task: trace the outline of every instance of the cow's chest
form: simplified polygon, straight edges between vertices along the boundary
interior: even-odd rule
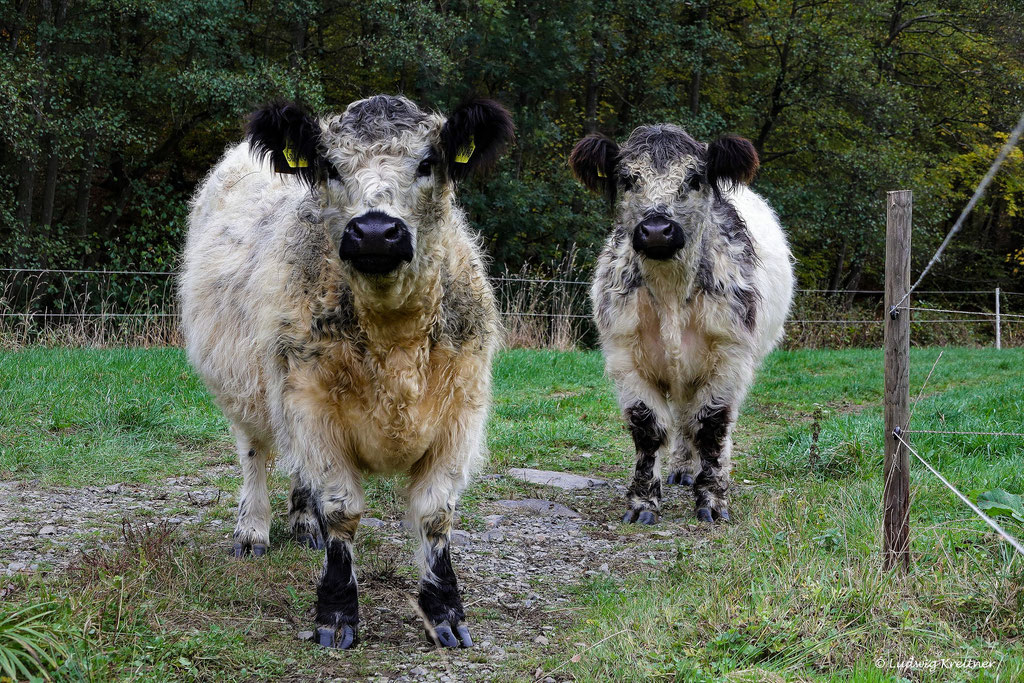
[[[702,301],[676,301],[672,299],[657,301],[646,291],[638,293],[636,341],[632,349],[634,364],[647,380],[669,393],[690,393],[691,388],[703,384],[714,366],[715,338],[706,325],[709,317],[717,315],[717,311],[708,309]]]
[[[450,391],[446,390],[449,361],[445,352],[427,347],[413,348],[398,346],[383,354],[364,353],[354,362],[328,362],[324,364],[324,385],[327,391],[328,413],[345,442],[341,445],[345,457],[351,457],[366,471],[382,473],[406,471],[423,456],[450,422],[452,408]]]

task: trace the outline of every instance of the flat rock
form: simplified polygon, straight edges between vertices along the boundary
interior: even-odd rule
[[[38,535],[44,536],[49,535],[54,535],[57,531],[55,526],[51,525],[45,525],[39,530]]]
[[[531,512],[545,516],[556,517],[565,517],[580,518],[580,514],[568,507],[559,503],[544,500],[534,499],[525,499],[521,500],[502,500],[496,501],[496,505],[510,510],[525,511]]]
[[[452,530],[450,538],[452,544],[456,546],[465,546],[471,544],[472,537],[468,532],[461,530]]]
[[[599,486],[607,486],[608,482],[602,479],[569,473],[522,468],[513,468],[508,471],[509,476],[526,482],[557,487],[566,490],[584,489]]]
[[[364,517],[359,520],[361,525],[369,527],[378,528],[386,526],[386,522],[376,518],[368,517]]]
[[[491,530],[483,533],[481,537],[485,542],[492,543],[497,543],[503,541],[505,537],[505,533],[500,530]]]

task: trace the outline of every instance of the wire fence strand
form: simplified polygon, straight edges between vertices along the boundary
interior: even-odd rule
[[[992,528],[1019,553],[1024,557],[1024,548],[1019,541],[1008,533],[996,522],[987,515],[954,486],[940,473],[919,455],[914,448],[901,437],[901,432],[896,431],[893,435],[912,454],[948,488],[986,523]]]
[[[931,434],[954,435],[972,435],[995,436],[1018,437],[1024,437],[1024,433],[1008,432],[991,432],[969,431],[952,431],[930,430],[906,430],[901,433],[912,434]]]
[[[1001,149],[992,165],[975,190],[970,200],[942,242],[917,279],[900,300],[893,307],[890,311],[894,311],[902,305],[921,282],[931,269],[940,259],[945,249],[954,237],[960,230],[967,217],[984,194],[989,184],[1013,149],[1024,130],[1024,112],[1022,112],[1020,119]]]

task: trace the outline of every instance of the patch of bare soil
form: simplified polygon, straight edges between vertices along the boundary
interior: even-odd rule
[[[415,608],[417,581],[412,565],[413,539],[399,520],[364,519],[356,547],[361,598],[360,644],[350,652],[315,650],[317,674],[325,680],[436,681],[521,680],[536,676],[538,663],[548,652],[562,652],[567,659],[588,646],[568,641],[568,629],[579,614],[580,587],[594,576],[618,581],[633,573],[646,574],[675,555],[675,537],[713,534],[711,527],[695,524],[690,492],[666,485],[662,523],[651,527],[620,524],[626,487],[614,484],[569,491],[541,485],[522,488],[535,503],[486,500],[453,536],[453,557],[475,646],[466,650],[437,650],[428,643]],[[211,530],[229,552],[232,524],[221,519],[233,501],[213,488],[193,488],[210,475],[169,480],[160,485],[43,489],[26,482],[0,482],[0,525],[10,532],[0,535],[0,572],[12,573],[66,567],[82,550],[105,543],[96,530],[117,531],[126,515],[140,515],[183,527],[182,534]],[[312,614],[297,614],[278,633],[286,649],[317,649],[317,645],[301,640],[303,630],[312,628]],[[293,586],[297,592],[315,593],[314,571],[307,584]],[[562,680],[558,673],[551,679],[540,671],[540,680]]]

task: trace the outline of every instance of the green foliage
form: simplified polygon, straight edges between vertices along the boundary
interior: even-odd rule
[[[975,501],[978,507],[992,516],[1009,518],[1024,525],[1024,503],[1021,496],[1010,493],[1002,489],[995,489],[978,495]]]
[[[904,187],[915,190],[915,251],[925,258],[958,213],[1024,107],[1024,12],[1019,2],[992,3],[981,0],[840,3],[832,0],[695,0],[667,3],[656,0],[557,0],[546,3],[304,0],[146,0],[24,1],[0,8],[0,96],[6,105],[0,116],[0,260],[26,265],[167,269],[182,245],[188,197],[225,147],[240,137],[243,116],[260,102],[274,97],[297,98],[326,113],[373,92],[400,92],[444,111],[473,92],[499,98],[512,109],[518,128],[518,142],[494,176],[465,183],[460,196],[493,255],[495,272],[520,269],[524,261],[548,270],[577,244],[584,269],[590,265],[610,224],[605,205],[575,183],[565,161],[577,138],[595,128],[621,138],[642,122],[675,121],[703,140],[731,131],[754,139],[764,163],[756,187],[773,202],[790,233],[803,286],[852,288],[875,286],[881,278],[884,191]],[[1024,247],[1024,194],[1017,151],[933,276],[933,288],[963,288],[964,282],[1024,289],[1018,255]]]
[[[6,608],[0,612],[0,678],[14,681],[45,677],[58,668],[67,654],[66,648],[61,644],[52,624],[57,609],[52,603]]]

